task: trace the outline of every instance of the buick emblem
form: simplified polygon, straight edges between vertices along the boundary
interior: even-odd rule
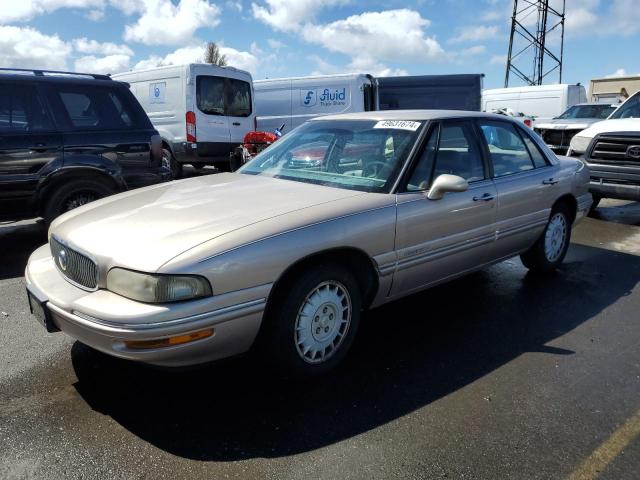
[[[631,145],[633,146],[629,146],[626,152],[626,155],[631,158],[638,159],[640,159],[640,145]]]
[[[67,258],[67,253],[64,249],[59,252],[58,257],[58,261],[60,268],[64,271],[66,271],[67,267],[67,263],[68,259]]]

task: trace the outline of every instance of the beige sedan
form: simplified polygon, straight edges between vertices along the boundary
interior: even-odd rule
[[[307,122],[278,141],[237,172],[187,179],[116,195],[76,209],[58,218],[49,229],[49,243],[32,253],[26,272],[28,295],[33,314],[49,331],[62,331],[93,348],[118,357],[165,366],[192,365],[255,350],[280,369],[295,376],[322,373],[337,365],[346,356],[358,329],[361,312],[519,254],[527,268],[546,273],[561,264],[569,245],[572,225],[584,216],[591,204],[588,169],[578,160],[556,157],[533,132],[506,117],[468,112],[434,111],[386,111],[323,117]]]

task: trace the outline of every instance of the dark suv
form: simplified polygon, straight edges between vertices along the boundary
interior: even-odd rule
[[[170,172],[162,166],[161,139],[126,83],[115,81],[108,76],[36,70],[0,69],[0,220],[18,220],[42,216],[48,224],[57,216],[80,205],[118,192],[167,180]]]

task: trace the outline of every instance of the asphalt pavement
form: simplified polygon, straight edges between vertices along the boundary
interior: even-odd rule
[[[367,313],[352,352],[343,367],[328,376],[308,382],[287,382],[262,375],[250,356],[190,370],[162,370],[115,359],[96,352],[61,334],[48,334],[29,316],[22,270],[31,251],[46,241],[46,230],[40,221],[0,224],[0,478],[150,478],[386,479],[390,478],[539,479],[639,479],[640,468],[640,203],[604,201],[596,217],[587,219],[576,228],[564,266],[554,275],[541,277],[529,274],[517,258]]]

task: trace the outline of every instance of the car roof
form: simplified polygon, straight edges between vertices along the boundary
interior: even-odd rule
[[[90,85],[115,86],[129,86],[126,82],[113,80],[107,75],[90,74],[73,72],[35,71],[16,69],[0,69],[0,80],[11,80],[15,82],[31,82],[61,84]]]
[[[361,112],[320,116],[312,118],[310,121],[333,120],[415,120],[427,121],[428,120],[478,118],[518,122],[508,116],[490,113],[472,111],[450,110],[431,110],[423,109],[421,110],[392,110]]]
[[[618,105],[616,104],[598,102],[587,102],[583,103],[579,103],[572,106],[597,106],[614,107]]]

